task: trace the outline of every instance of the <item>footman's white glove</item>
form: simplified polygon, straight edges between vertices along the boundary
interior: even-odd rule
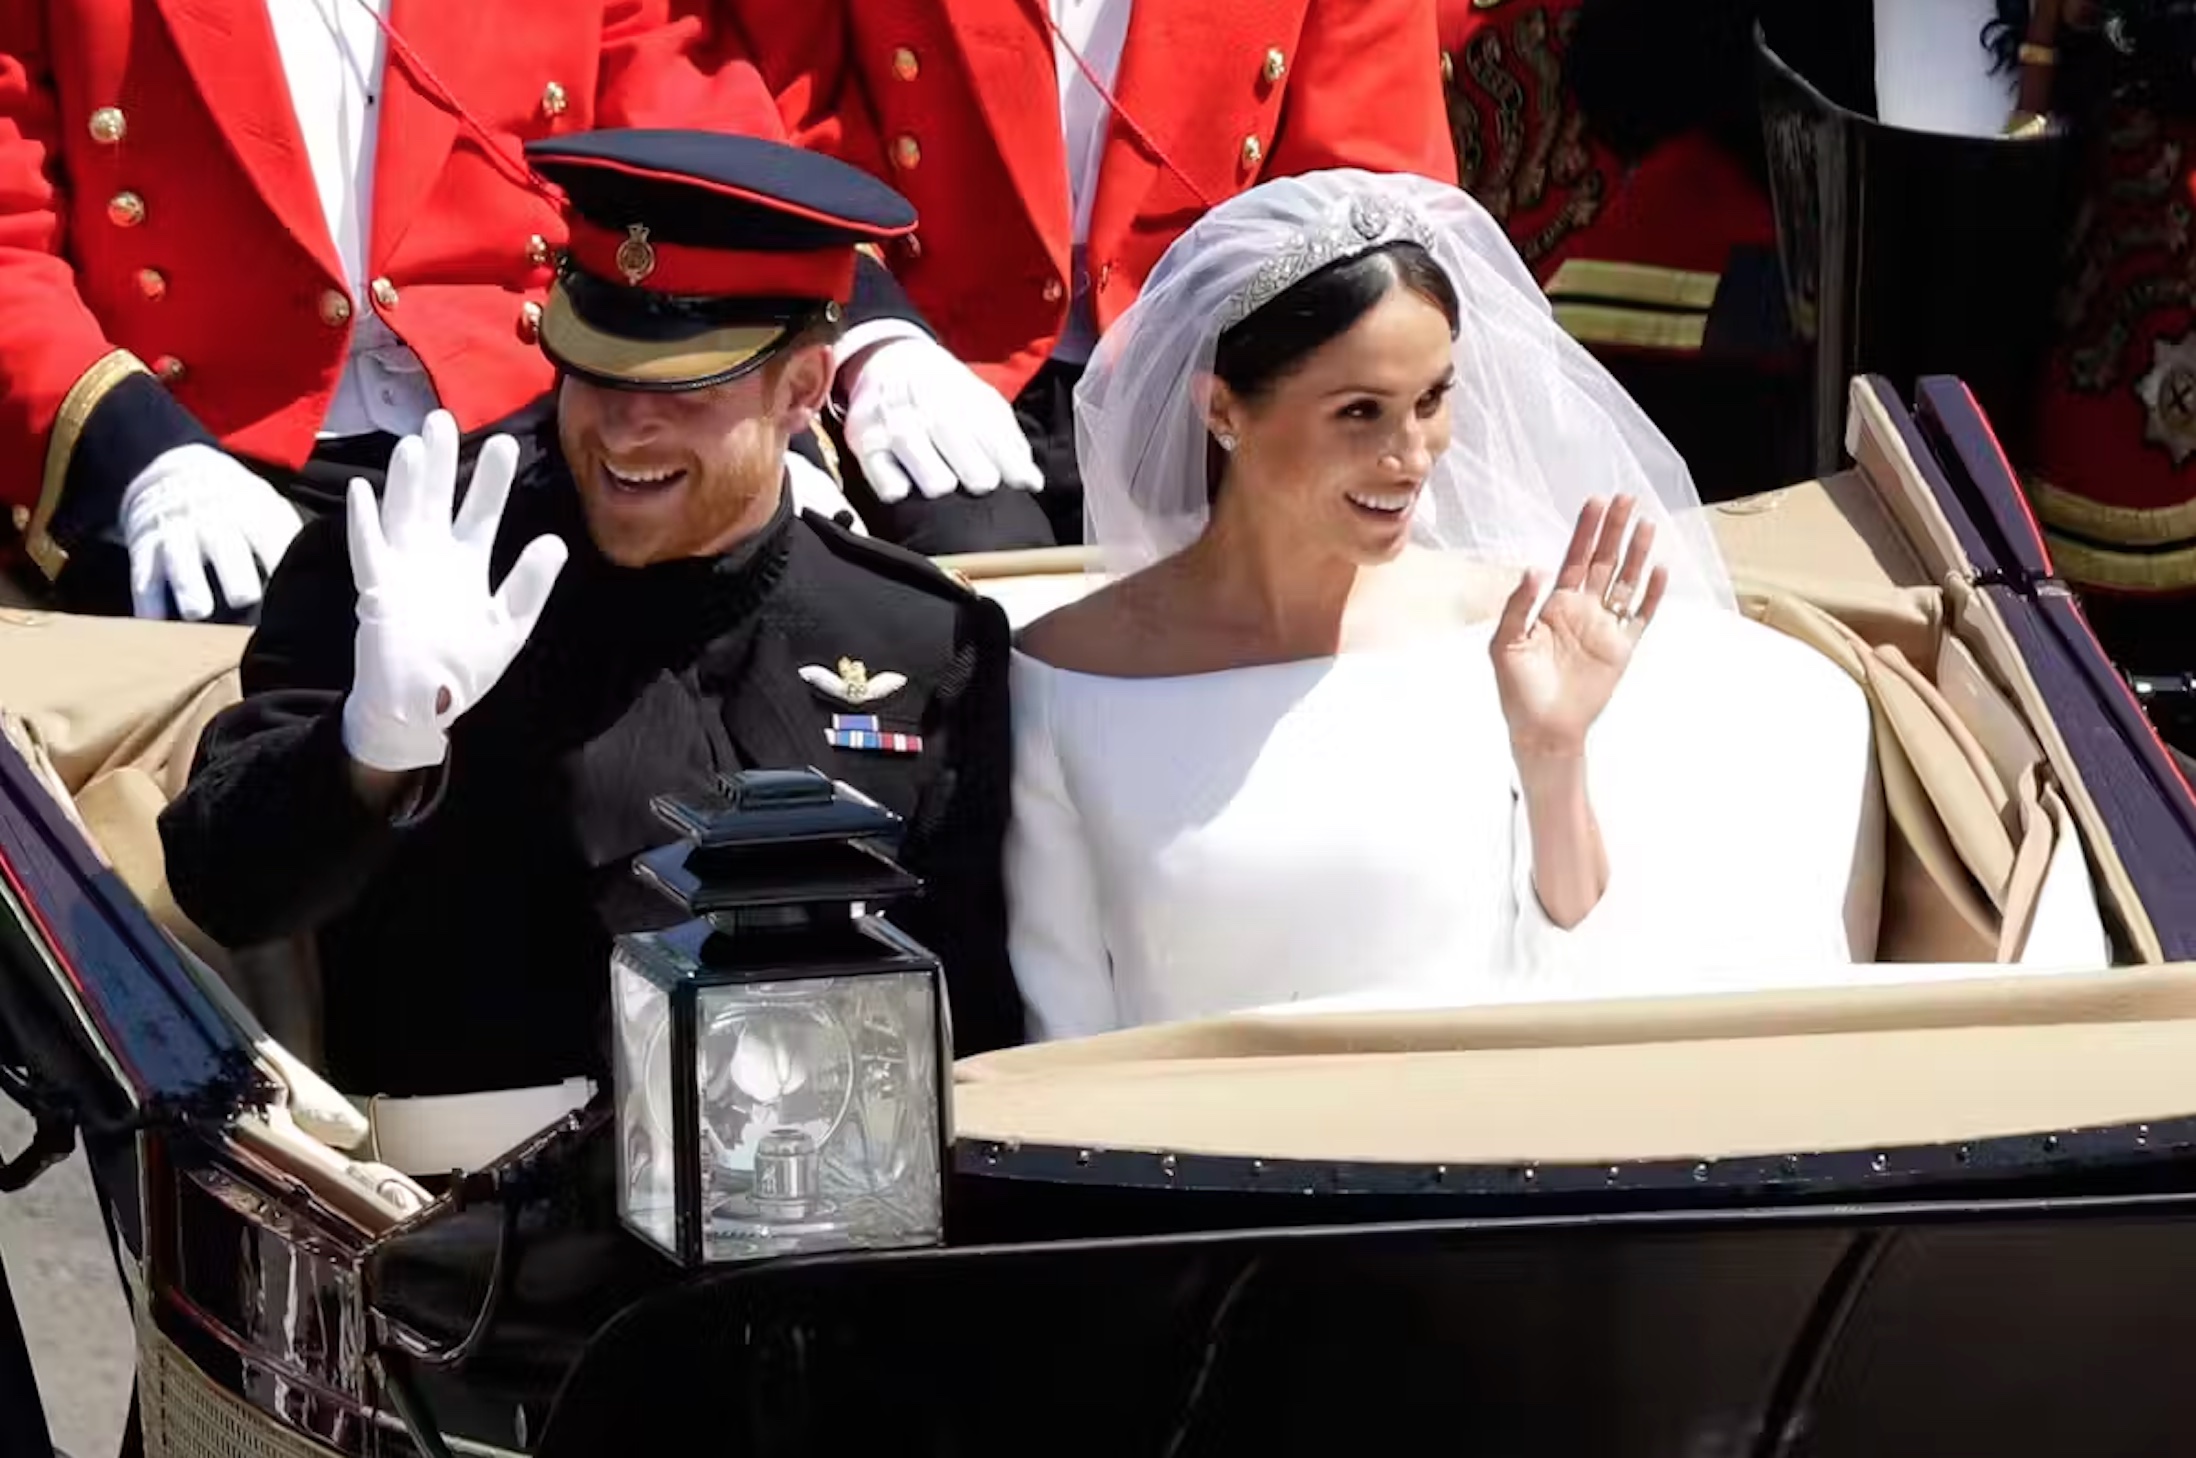
[[[216,607],[207,567],[231,608],[247,608],[262,600],[264,577],[271,575],[302,525],[298,512],[271,486],[225,452],[209,445],[194,443],[163,452],[129,483],[121,498],[119,517],[128,552],[133,611],[139,618],[166,618],[171,593],[175,611],[186,620],[203,620]]]
[[[396,772],[438,766],[446,756],[448,727],[494,687],[531,634],[567,557],[566,545],[551,535],[528,544],[497,591],[490,592],[490,557],[515,471],[518,446],[509,436],[492,437],[480,450],[463,510],[453,518],[459,430],[447,411],[429,414],[419,436],[404,439],[392,454],[383,501],[378,507],[368,483],[353,480],[347,499],[350,561],[358,593],[354,685],[343,707],[343,740],[352,758],[371,768]]]
[[[915,490],[932,500],[962,489],[983,496],[1003,485],[1035,491],[1044,485],[1029,444],[1007,400],[949,352],[928,338],[906,337],[879,344],[857,363],[849,389],[844,428],[847,441],[874,493],[885,503],[899,502]]]

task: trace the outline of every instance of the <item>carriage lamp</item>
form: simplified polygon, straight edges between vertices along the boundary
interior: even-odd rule
[[[750,771],[723,779],[720,795],[658,798],[652,808],[681,838],[637,859],[635,873],[690,915],[672,928],[618,937],[611,962],[621,1219],[636,1234],[687,1266],[841,1249],[929,1245],[941,1241],[950,1046],[941,969],[935,957],[890,924],[876,908],[920,888],[886,848],[901,826],[893,812],[817,771]]]

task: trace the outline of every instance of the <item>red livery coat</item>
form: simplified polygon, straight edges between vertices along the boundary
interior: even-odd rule
[[[2191,242],[2191,214],[2196,211],[2196,119],[2124,106],[2107,112],[2095,128],[2085,188],[2057,308],[2058,327],[2035,420],[2034,468],[2026,483],[2060,575],[2083,588],[2139,596],[2196,594],[2196,245]]]
[[[515,411],[547,389],[553,373],[534,343],[534,317],[564,235],[555,206],[493,163],[483,143],[391,49],[382,90],[367,264],[374,285],[354,304],[329,233],[263,0],[0,0],[0,499],[22,510],[65,474],[68,436],[89,408],[81,382],[112,374],[118,350],[144,363],[232,451],[293,469],[308,457],[344,366],[355,311],[371,308],[420,356],[443,403],[471,430]],[[775,109],[749,70],[712,65],[705,17],[673,15],[672,0],[391,0],[387,21],[440,84],[516,159],[525,141],[603,126],[676,125],[780,135]]]
[[[1052,39],[1041,0],[718,0],[778,100],[791,137],[866,168],[907,194],[923,220],[916,235],[888,250],[889,265],[946,345],[1010,398],[1019,393],[1050,354],[1068,318],[1073,220]],[[1166,248],[1206,209],[1268,178],[1342,166],[1456,178],[1439,85],[1434,0],[1136,0],[1113,95],[1136,127],[1114,120],[1099,177],[1086,254],[1099,327],[1105,328],[1127,308]]]

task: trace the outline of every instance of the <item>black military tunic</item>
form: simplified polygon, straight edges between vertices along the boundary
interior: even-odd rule
[[[927,881],[923,897],[892,909],[891,917],[946,964],[957,1053],[1019,1041],[1021,1012],[1007,964],[1000,856],[1009,792],[1008,629],[1003,613],[921,559],[783,507],[768,529],[724,556],[628,570],[609,563],[591,546],[568,473],[553,449],[515,487],[496,548],[496,578],[540,532],[563,535],[572,554],[533,637],[492,692],[453,725],[449,753],[423,811],[394,819],[368,810],[352,792],[339,720],[353,665],[355,595],[340,516],[307,527],[280,568],[242,665],[243,700],[209,726],[187,788],[161,819],[170,883],[180,907],[214,938],[233,947],[315,932],[324,982],[328,1074],[351,1095],[417,1096],[547,1084],[581,1073],[602,1077],[610,936],[678,920],[679,911],[632,876],[635,853],[676,837],[650,813],[652,795],[710,790],[718,774],[741,768],[814,766],[861,789],[907,819],[901,859]],[[913,754],[835,748],[826,738],[833,714],[869,713],[922,741]],[[869,704],[833,696],[843,659],[906,684]]]

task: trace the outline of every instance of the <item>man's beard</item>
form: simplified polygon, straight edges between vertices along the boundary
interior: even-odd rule
[[[589,450],[578,487],[590,535],[602,555],[617,566],[632,567],[720,553],[765,524],[773,513],[783,474],[782,459],[769,459],[753,453],[710,461],[688,461],[681,476],[667,484],[635,491],[611,476],[598,453]]]

